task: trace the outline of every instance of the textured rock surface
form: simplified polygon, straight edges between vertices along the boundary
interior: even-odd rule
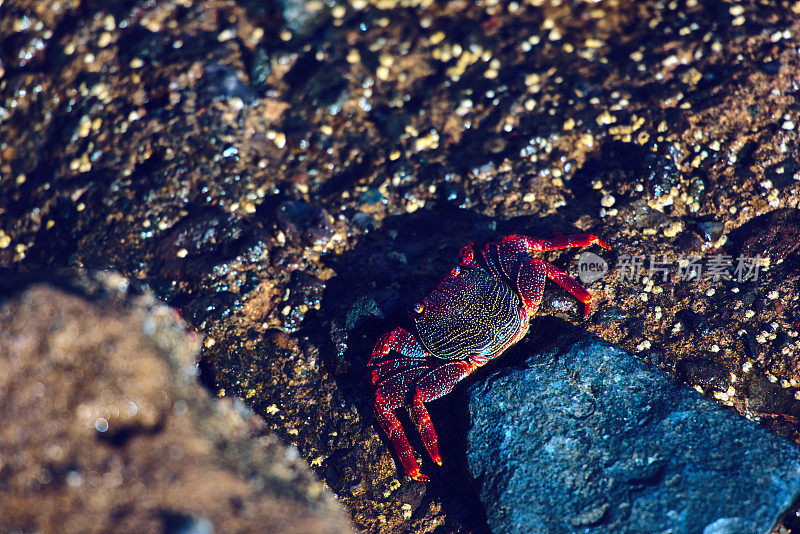
[[[13,297],[2,291],[6,278],[0,282],[0,532],[304,532],[324,534],[352,531],[342,509],[301,461],[296,450],[283,447],[257,416],[225,399],[213,399],[198,382],[194,359],[200,343],[170,308],[155,303],[151,295],[126,297],[115,289],[106,294],[95,280],[73,279],[66,289],[36,283]],[[109,288],[127,288],[127,280],[115,275],[102,275]]]
[[[528,368],[497,373],[471,390],[468,462],[477,481],[493,532],[537,533],[554,532],[672,532],[767,533],[780,515],[800,492],[800,452],[796,445],[715,404],[620,350],[593,337],[528,359]]]

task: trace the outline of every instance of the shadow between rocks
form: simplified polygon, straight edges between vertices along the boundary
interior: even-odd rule
[[[374,392],[366,377],[366,365],[375,342],[384,333],[400,326],[414,332],[408,313],[415,302],[428,294],[445,274],[456,265],[459,249],[470,242],[483,243],[514,233],[545,237],[557,233],[583,233],[557,216],[543,218],[523,217],[500,221],[464,210],[438,207],[433,210],[421,210],[414,213],[387,218],[379,228],[361,237],[353,249],[340,256],[330,258],[329,266],[338,274],[327,283],[319,315],[312,321],[304,323],[301,333],[316,341],[321,348],[321,356],[331,371],[343,395],[356,406],[363,420],[373,425],[399,466],[393,447],[383,434],[372,412]],[[499,360],[491,363],[458,386],[454,391],[429,405],[440,443],[444,466],[438,467],[430,461],[414,426],[405,413],[399,414],[409,440],[422,458],[422,470],[432,478],[424,489],[418,483],[406,481],[392,497],[408,502],[414,511],[425,502],[440,500],[447,518],[474,532],[488,532],[486,517],[474,484],[467,470],[466,439],[469,426],[467,384],[479,381],[498,369],[523,365],[526,358],[551,346],[564,328],[579,330],[560,319],[545,316],[534,319],[528,336]],[[582,316],[577,302],[553,284],[548,285],[541,313],[570,318]],[[403,482],[405,476],[399,468],[396,474]],[[562,253],[550,253],[549,262]],[[565,269],[564,261],[552,261]],[[328,480],[335,489],[336,480]],[[570,258],[575,252],[565,251]]]
[[[49,268],[19,273],[0,266],[0,304],[22,294],[32,286],[39,284],[47,285],[69,294],[94,303],[105,301],[110,296],[115,294],[115,289],[122,291],[122,288],[115,288],[105,279],[107,272],[100,270],[91,270],[87,271],[64,268]],[[138,295],[144,290],[138,280],[128,279],[125,282],[124,293],[129,296]]]

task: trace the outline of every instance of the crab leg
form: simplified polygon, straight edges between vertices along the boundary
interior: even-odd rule
[[[527,247],[528,251],[548,251],[589,246],[595,244],[607,249],[612,248],[608,244],[593,234],[576,234],[574,235],[560,235],[548,240],[538,239],[520,235],[514,235],[506,237],[501,241],[512,240],[521,240]]]
[[[591,310],[591,294],[571,277],[548,263],[538,258],[531,258],[520,265],[516,278],[517,289],[529,313],[533,314],[538,307],[542,299],[545,279],[548,277],[585,305],[584,318],[588,316]]]
[[[520,256],[533,252],[540,252],[588,246],[594,244],[610,249],[609,245],[593,234],[559,235],[549,240],[538,239],[516,234],[505,237],[498,243],[488,243],[481,253],[487,268],[493,275],[504,274],[511,280],[515,280],[514,272],[520,261],[525,262]],[[473,245],[471,244],[461,250],[460,265],[468,267],[477,267],[474,257]]]
[[[479,266],[475,258],[474,243],[469,243],[469,244],[461,248],[459,255],[459,265],[463,267],[472,268],[478,268]]]
[[[416,389],[416,394],[415,399],[419,399],[422,402],[429,402],[437,399],[451,392],[455,385],[474,371],[478,366],[475,362],[468,360],[460,360],[462,361],[449,362],[434,368],[418,381]]]
[[[482,252],[485,264],[489,271],[494,276],[499,276],[505,267],[505,262],[501,261],[502,256],[498,246],[496,243],[491,243],[486,246]],[[524,248],[520,248],[520,252],[525,252]],[[513,263],[513,256],[510,257],[512,258],[509,263]]]
[[[538,258],[532,258],[521,263],[517,271],[515,281],[518,292],[528,312],[529,316],[533,314],[538,307],[541,301],[543,296],[546,278],[546,268],[542,265],[546,263]]]
[[[415,338],[409,332],[402,328],[397,328],[386,334],[376,343],[367,366],[371,367],[382,361],[384,357],[394,350],[410,358],[425,358],[428,354]]]
[[[391,441],[403,467],[407,474],[413,479],[421,481],[429,481],[428,477],[420,472],[420,467],[414,455],[413,449],[410,444],[394,411],[380,394],[377,394],[374,409],[376,417],[384,431]]]
[[[413,400],[413,404],[409,410],[410,417],[417,427],[418,431],[429,454],[433,461],[441,466],[442,460],[438,448],[438,439],[429,414],[418,393]]]
[[[417,427],[424,444],[433,461],[442,466],[442,461],[438,448],[438,439],[428,412],[423,403],[435,400],[451,392],[456,385],[474,371],[479,366],[473,361],[458,361],[456,362],[449,362],[434,368],[423,377],[417,384],[416,392],[410,414]]]
[[[428,354],[420,343],[406,329],[398,328],[380,338],[373,351],[370,360],[367,365],[372,383],[377,386],[374,412],[377,420],[390,440],[405,471],[413,479],[423,481],[430,480],[421,473],[412,448],[403,430],[395,411],[404,404],[411,386],[421,376],[429,371]],[[386,358],[393,351],[399,353],[400,357]]]
[[[585,305],[584,319],[589,316],[591,309],[591,294],[575,280],[565,273],[550,264],[546,262],[542,262],[541,266],[545,271],[546,276],[557,284]]]
[[[523,301],[530,312],[536,309],[541,301],[544,288],[544,277],[552,280],[585,305],[584,319],[591,313],[591,296],[585,288],[567,274],[539,258],[530,258],[522,261],[517,269],[517,274],[513,276],[513,264],[522,252],[547,251],[586,246],[597,244],[605,248],[611,248],[608,244],[593,234],[578,234],[569,236],[560,235],[550,240],[542,240],[520,235],[507,236],[498,244],[489,244],[484,254],[488,261],[496,261],[505,274],[515,282]]]

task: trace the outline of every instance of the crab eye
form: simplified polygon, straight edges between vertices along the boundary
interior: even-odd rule
[[[458,276],[460,273],[460,268],[457,266],[451,270],[451,275],[454,276]]]
[[[420,314],[424,311],[424,305],[421,303],[416,303],[413,308],[415,313]]]

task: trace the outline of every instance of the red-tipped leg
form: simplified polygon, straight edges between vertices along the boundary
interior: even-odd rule
[[[565,273],[550,264],[546,262],[542,262],[542,266],[545,270],[546,276],[560,286],[574,297],[580,301],[585,305],[584,319],[589,316],[591,309],[591,294],[575,280]]]
[[[389,404],[378,393],[374,407],[375,415],[384,431],[391,441],[399,458],[404,470],[412,479],[425,482],[429,481],[429,477],[421,473],[419,465],[416,460],[413,449],[410,444],[403,430],[400,422],[393,409],[388,408]]]
[[[429,481],[428,477],[422,474],[412,448],[394,411],[401,406],[409,385],[416,384],[416,389],[412,404],[409,408],[410,417],[415,424],[431,458],[437,465],[442,465],[442,460],[438,447],[438,439],[429,414],[424,403],[438,398],[448,393],[462,380],[477,368],[479,364],[469,361],[448,362],[431,368],[431,358],[420,361],[418,365],[399,370],[388,376],[380,378],[374,406],[375,415],[382,428],[389,438],[406,473],[414,480]]]
[[[430,370],[417,384],[416,392],[410,412],[411,418],[415,422],[424,444],[430,456],[435,463],[442,466],[442,460],[438,448],[438,439],[428,412],[423,403],[437,399],[452,391],[456,384],[465,378],[479,366],[471,361],[447,362]]]
[[[595,244],[607,249],[611,248],[606,242],[592,234],[566,235],[558,235],[548,240],[537,239],[521,235],[512,235],[505,238],[491,250],[492,245],[487,246],[487,259],[495,261],[509,277],[516,282],[518,290],[527,309],[531,313],[536,310],[542,298],[545,277],[552,280],[585,305],[584,319],[591,313],[591,294],[575,280],[557,268],[538,258],[529,258],[517,263],[521,249],[526,252],[547,251],[587,246]],[[515,273],[514,265],[519,265]]]
[[[410,417],[415,424],[426,448],[432,460],[438,465],[442,466],[442,460],[438,448],[438,439],[429,414],[418,394],[414,398],[412,407],[409,410]]]
[[[503,240],[521,239],[526,244],[529,251],[548,251],[589,246],[595,244],[607,249],[612,248],[608,244],[593,234],[577,234],[573,235],[559,235],[548,240],[531,238],[526,236],[512,235]]]
[[[531,315],[538,307],[542,298],[544,287],[545,278],[549,278],[585,305],[584,319],[589,316],[591,309],[591,294],[575,280],[565,273],[548,263],[538,258],[532,258],[523,262],[518,269],[516,280],[517,288],[525,306]]]

